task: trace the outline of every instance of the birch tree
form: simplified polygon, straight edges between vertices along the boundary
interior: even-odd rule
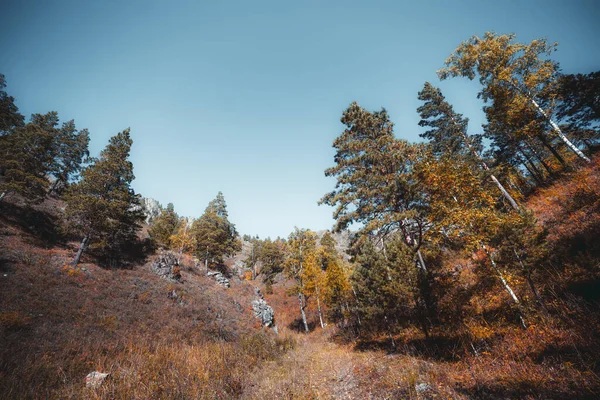
[[[474,35],[459,46],[445,62],[446,67],[439,70],[438,74],[441,79],[452,77],[466,77],[471,80],[478,76],[483,88],[479,95],[486,102],[494,99],[493,89],[499,86],[512,92],[515,99],[522,104],[526,104],[545,120],[564,144],[580,158],[587,162],[591,161],[566,136],[553,118],[554,102],[556,96],[559,73],[558,63],[548,58],[556,48],[557,44],[548,44],[545,39],[537,39],[528,44],[514,43],[515,35],[498,35],[487,31],[482,39]]]
[[[426,82],[423,89],[417,97],[424,102],[417,110],[422,118],[418,125],[431,128],[420,136],[428,139],[432,146],[433,152],[439,154],[445,153],[450,154],[456,154],[461,156],[470,155],[478,162],[482,169],[489,173],[490,178],[501,194],[515,210],[519,210],[518,204],[497,178],[490,170],[487,163],[481,155],[481,145],[470,137],[467,132],[468,119],[463,118],[463,116],[454,112],[453,107],[447,102],[439,89]]]
[[[293,289],[298,298],[300,312],[303,326],[307,334],[309,329],[305,310],[308,304],[308,300],[311,294],[306,281],[307,276],[305,270],[309,257],[313,257],[316,250],[316,243],[317,237],[315,233],[309,230],[303,229],[296,228],[289,236],[287,244],[287,251],[285,263],[285,269],[287,277],[294,280],[296,284]]]

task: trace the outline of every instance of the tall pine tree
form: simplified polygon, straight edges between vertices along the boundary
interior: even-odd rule
[[[83,253],[90,242],[95,241],[99,242],[100,246],[108,250],[121,250],[128,243],[135,239],[135,235],[143,218],[139,198],[131,187],[131,183],[134,179],[132,163],[128,160],[132,143],[129,128],[110,139],[109,143],[96,160],[82,172],[82,179],[70,187],[65,195],[66,205],[65,214],[70,227],[83,237],[72,265],[77,266]]]

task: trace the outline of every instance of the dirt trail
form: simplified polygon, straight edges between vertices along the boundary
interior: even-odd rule
[[[360,392],[359,383],[354,371],[357,359],[364,356],[360,354],[355,354],[336,344],[328,341],[324,332],[314,332],[308,335],[292,333],[296,340],[296,347],[290,351],[280,360],[271,362],[259,370],[253,377],[252,390],[247,394],[247,398],[268,398],[267,393],[273,398],[353,399],[370,397]]]

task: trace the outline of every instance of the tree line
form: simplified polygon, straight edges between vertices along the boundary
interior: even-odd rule
[[[79,237],[80,245],[71,263],[72,267],[77,267],[84,252],[91,246],[103,257],[113,263],[139,241],[138,236],[144,216],[140,195],[135,192],[131,184],[134,179],[133,166],[129,158],[133,142],[128,128],[111,138],[98,157],[90,157],[88,148],[90,137],[87,129],[77,129],[73,120],[60,124],[58,113],[54,111],[43,114],[33,114],[28,122],[15,105],[15,99],[6,92],[6,78],[0,74],[0,205],[12,196],[17,196],[29,205],[38,204],[50,197],[58,198],[64,201],[64,211],[61,216],[61,229],[69,237]],[[155,246],[173,249],[180,253],[193,251],[207,266],[221,263],[223,256],[233,254],[239,249],[240,243],[235,226],[229,221],[224,196],[219,192],[217,197],[209,203],[203,215],[190,224],[175,213],[173,205],[169,204],[155,220],[149,231],[152,242]]]
[[[548,261],[557,250],[548,246],[545,231],[525,205],[527,195],[551,183],[563,173],[590,164],[590,153],[597,149],[599,138],[599,73],[562,75],[558,64],[549,57],[557,46],[539,38],[527,44],[517,43],[515,35],[500,35],[488,32],[482,37],[473,36],[458,46],[437,73],[441,80],[459,77],[478,79],[487,121],[479,135],[468,134],[468,118],[457,112],[437,87],[427,81],[418,95],[423,142],[415,143],[396,137],[393,124],[386,110],[369,111],[354,102],[344,111],[341,120],[345,129],[332,145],[335,149],[334,166],[325,171],[325,175],[337,179],[336,189],[321,198],[320,203],[334,207],[335,230],[358,229],[351,253],[350,283],[335,306],[350,305],[337,318],[343,319],[348,329],[388,333],[393,343],[393,332],[408,326],[419,327],[427,339],[434,328],[461,325],[460,309],[469,301],[469,296],[458,297],[459,289],[448,290],[448,271],[440,268],[452,260],[476,260],[480,288],[505,291],[508,300],[507,313],[519,325],[526,328],[534,317],[549,310],[538,287],[540,282],[552,279],[548,271]]]

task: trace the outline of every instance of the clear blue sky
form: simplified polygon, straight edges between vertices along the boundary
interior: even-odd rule
[[[128,126],[132,129],[136,192],[164,203],[173,202],[180,215],[199,216],[218,191],[224,192],[231,218],[241,233],[286,237],[295,225],[316,230],[332,227],[332,208],[316,205],[319,198],[334,187],[334,181],[324,177],[323,170],[333,164],[332,141],[343,129],[339,121],[342,112],[353,100],[370,109],[387,108],[396,126],[396,135],[412,140],[418,140],[417,94],[426,80],[439,85],[458,111],[471,118],[470,131],[477,132],[482,122],[481,103],[476,99],[477,83],[459,80],[438,83],[435,72],[458,44],[474,34],[515,32],[520,42],[543,36],[560,44],[555,56],[566,73],[600,70],[600,1],[293,1],[4,1],[0,5],[0,71],[6,75],[9,93],[16,97],[19,108],[26,115],[56,110],[63,121],[74,119],[78,127],[90,129],[92,154],[97,155],[110,137]]]

